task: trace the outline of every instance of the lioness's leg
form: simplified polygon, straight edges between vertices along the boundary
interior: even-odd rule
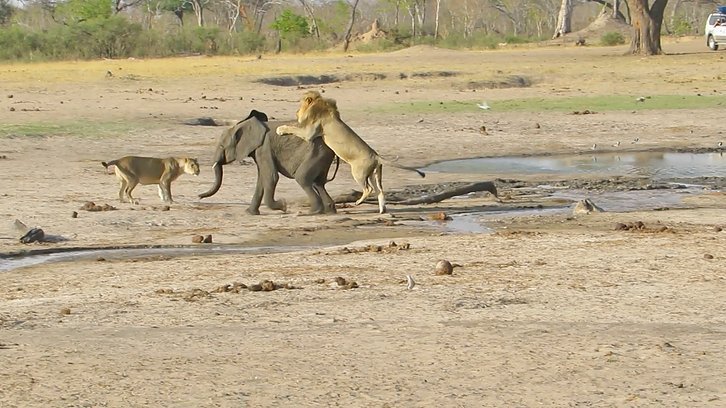
[[[321,137],[323,132],[319,132],[319,126],[313,126],[299,127],[286,125],[282,125],[276,128],[276,134],[281,135],[290,134],[299,137],[309,142],[316,137]]]
[[[374,179],[375,185],[378,191],[378,197],[377,195],[379,206],[379,213],[384,214],[386,211],[385,200],[384,193],[382,185],[382,165],[379,163],[372,177]]]
[[[356,181],[362,188],[362,195],[355,203],[356,206],[362,204],[373,191],[373,187],[370,182],[369,179],[371,175],[369,169],[362,169],[359,167],[352,167],[352,176]]]
[[[162,201],[166,202],[173,203],[172,195],[171,190],[171,180],[167,178],[162,178],[159,184],[159,195]]]
[[[130,203],[134,204],[138,204],[138,201],[132,197],[132,192],[138,183],[138,180],[134,178],[127,180],[127,186],[125,190],[127,198],[128,198]]]
[[[125,179],[120,177],[119,178],[120,184],[120,188],[118,196],[119,196],[119,201],[122,203],[126,202],[125,197],[127,187],[127,183]]]

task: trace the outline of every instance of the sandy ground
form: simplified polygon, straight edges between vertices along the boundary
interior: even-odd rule
[[[593,114],[496,112],[496,100],[534,97],[719,93],[712,81],[725,75],[722,53],[707,52],[701,38],[666,44],[667,56],[646,59],[622,56],[623,48],[533,48],[483,52],[444,51],[423,47],[382,55],[265,56],[261,59],[193,57],[168,61],[195,76],[171,77],[146,73],[146,61],[106,61],[48,66],[42,75],[27,65],[2,65],[0,104],[0,214],[0,253],[59,248],[140,245],[190,245],[194,234],[212,234],[216,244],[231,246],[270,246],[284,253],[171,256],[158,255],[132,259],[95,258],[0,271],[0,407],[60,406],[226,406],[465,407],[594,406],[713,407],[726,405],[726,329],[725,204],[723,192],[709,191],[690,200],[686,209],[620,213],[501,216],[486,219],[487,233],[451,231],[446,222],[428,221],[433,214],[524,208],[548,203],[500,183],[501,203],[487,194],[422,206],[390,206],[390,214],[378,215],[374,204],[339,209],[337,216],[305,216],[304,194],[293,181],[281,180],[277,194],[292,203],[286,215],[263,208],[260,217],[245,214],[257,173],[252,162],[227,166],[223,188],[209,200],[195,198],[212,184],[211,156],[221,128],[182,125],[182,121],[203,116],[239,120],[253,107],[279,119],[292,119],[302,89],[256,83],[264,71],[275,76],[334,70],[337,74],[386,73],[386,79],[360,78],[306,89],[321,89],[337,100],[344,119],[383,155],[398,156],[401,163],[418,166],[451,158],[586,152],[594,142],[603,146],[640,137],[639,145],[623,143],[622,150],[711,149],[724,135],[712,125],[723,109],[610,111]],[[136,188],[141,205],[118,204],[116,180],[98,163],[128,154],[196,156],[204,168],[199,177],[183,176],[173,184],[176,202],[165,212],[152,185]],[[494,107],[490,112],[432,113],[381,110],[392,102],[486,100]],[[499,174],[430,174],[425,178],[387,167],[384,182],[389,191],[420,184],[497,179]],[[530,88],[472,89],[466,83],[523,74],[534,81]],[[39,227],[62,242],[20,245],[14,219]],[[328,188],[334,196],[355,188],[346,164]],[[288,287],[272,291],[234,290],[266,280]],[[455,264],[453,276],[436,276],[433,267],[443,258]],[[458,75],[399,79],[399,72],[433,73],[454,70]],[[90,212],[79,209],[86,201],[117,206],[117,211]],[[99,135],[68,133],[68,122],[80,129],[99,128]],[[640,222],[645,229],[616,231],[615,224]],[[511,178],[546,180],[546,175],[507,175]],[[30,126],[44,124],[41,135],[27,136]],[[357,284],[357,289],[336,284],[336,276]],[[415,277],[415,289],[406,290],[406,274]]]

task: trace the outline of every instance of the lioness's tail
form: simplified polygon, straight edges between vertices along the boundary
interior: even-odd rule
[[[415,172],[419,174],[422,178],[425,177],[425,173],[415,168],[401,165],[391,161],[383,158],[379,156],[379,160],[384,164],[392,166],[401,169]]]
[[[108,162],[103,162],[102,160],[101,164],[107,169],[109,166],[116,165],[118,162],[118,160],[112,160]]]

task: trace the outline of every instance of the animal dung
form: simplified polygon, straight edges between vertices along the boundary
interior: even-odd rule
[[[72,219],[73,218],[77,218],[78,217],[78,213],[75,211],[74,210],[71,214]]]
[[[81,210],[90,211],[107,211],[116,210],[117,208],[108,204],[100,205],[98,205],[91,201],[87,201],[82,207],[80,207]]]
[[[345,278],[341,277],[337,277],[336,276],[335,281],[340,288],[343,289],[350,289],[357,288],[359,287],[356,281],[347,281]]]
[[[447,260],[441,260],[439,261],[438,261],[435,267],[435,274],[438,275],[452,275],[453,271],[453,265]]]
[[[260,284],[262,291],[274,291],[276,288],[277,290],[277,285],[272,281],[268,280],[265,280]]]

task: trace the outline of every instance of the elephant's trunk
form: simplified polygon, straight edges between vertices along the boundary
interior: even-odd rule
[[[220,162],[215,162],[213,166],[213,170],[215,175],[215,182],[211,189],[205,193],[199,194],[199,198],[201,199],[209,197],[217,193],[220,188],[222,184],[223,172],[223,164]]]

